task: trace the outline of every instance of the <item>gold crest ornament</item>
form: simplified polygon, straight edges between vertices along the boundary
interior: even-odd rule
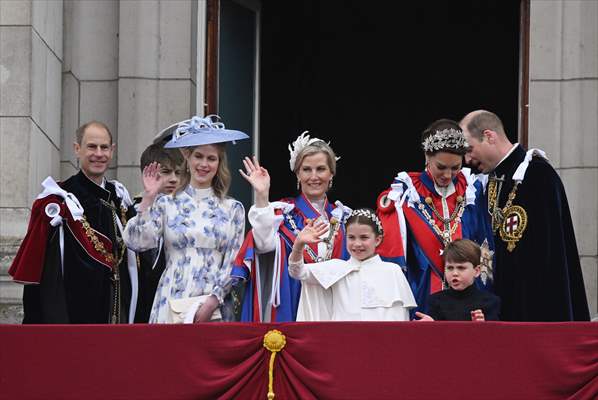
[[[499,229],[501,239],[507,243],[507,249],[510,253],[514,250],[518,242],[522,237],[527,225],[528,218],[527,213],[523,207],[513,204],[517,194],[517,189],[524,179],[526,171],[532,160],[536,155],[547,160],[545,152],[538,149],[531,149],[526,152],[525,156],[516,169],[512,177],[513,185],[504,207],[500,207],[498,203],[501,193],[502,185],[505,180],[505,176],[498,177],[493,173],[489,178],[488,187],[487,191],[488,195],[488,211],[492,218],[492,228],[494,235]]]
[[[503,241],[507,243],[507,251],[512,252],[515,248],[517,243],[522,237],[527,225],[527,213],[521,206],[513,205],[512,204],[516,197],[518,188],[522,181],[515,181],[514,185],[503,208],[498,207],[498,201],[504,177],[499,178],[491,178],[488,188],[488,210],[492,218],[492,229],[495,234],[498,229],[500,236]],[[497,189],[497,181],[499,182]]]
[[[522,237],[527,225],[527,212],[520,206],[515,205],[505,209],[504,212],[505,218],[500,229],[500,235],[502,240],[507,243],[507,251],[512,252],[515,248],[517,243]]]

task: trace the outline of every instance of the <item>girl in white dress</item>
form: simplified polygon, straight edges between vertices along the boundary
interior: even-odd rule
[[[174,304],[187,304],[183,317],[186,322],[203,322],[216,319],[231,284],[230,274],[233,262],[243,240],[245,221],[244,208],[240,202],[226,196],[230,181],[230,173],[228,169],[224,142],[249,138],[245,133],[226,129],[222,123],[212,121],[212,115],[205,118],[195,117],[177,124],[172,139],[166,144],[165,148],[180,148],[185,160],[182,184],[173,195],[158,195],[161,186],[160,165],[156,163],[148,165],[143,172],[144,194],[138,210],[138,215],[129,221],[124,232],[124,239],[128,247],[136,251],[144,251],[157,246],[161,237],[163,239],[166,262],[166,267],[158,285],[150,316],[149,323],[160,323],[173,322],[172,312],[175,308]],[[175,302],[187,298],[194,298],[189,302]]]
[[[382,261],[376,253],[376,247],[383,241],[383,232],[379,219],[371,209],[353,210],[346,223],[347,235],[347,249],[351,256],[349,260],[332,259],[328,261],[308,264],[304,264],[302,254],[306,245],[319,242],[322,235],[327,231],[328,227],[321,222],[309,221],[302,231],[298,234],[289,257],[289,275],[303,282],[297,319],[299,321],[409,321],[409,309],[417,306],[409,285],[400,267],[396,264]]]

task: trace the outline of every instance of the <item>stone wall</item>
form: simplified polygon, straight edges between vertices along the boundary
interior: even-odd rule
[[[544,149],[553,165],[560,175],[565,185],[574,223],[578,249],[580,254],[590,311],[594,319],[598,318],[598,77],[598,0],[531,0],[530,65],[529,146]]]
[[[62,88],[61,66],[63,62],[63,0],[46,1],[16,0],[1,1],[0,6],[0,248],[0,321],[14,321],[19,318],[21,293],[22,287],[11,282],[5,273],[26,230],[32,200],[39,192],[40,182],[48,175],[59,176],[59,164],[61,148],[61,96]]]
[[[77,163],[73,150],[76,128],[85,122],[94,119],[107,123],[118,146],[108,176],[124,183],[133,194],[140,191],[139,156],[159,130],[195,113],[197,57],[197,14],[199,5],[205,6],[205,2],[190,0],[135,1],[1,0],[0,5],[0,314],[0,323],[15,322],[22,318],[20,308],[22,287],[11,282],[6,272],[26,231],[31,204],[41,189],[40,182],[49,175],[62,180],[77,171]]]

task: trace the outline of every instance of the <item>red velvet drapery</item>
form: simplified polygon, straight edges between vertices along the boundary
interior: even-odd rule
[[[274,370],[274,391],[277,399],[429,399],[434,398],[485,399],[598,399],[598,323],[478,323],[462,322],[340,323],[231,324],[221,323],[178,326],[171,325],[81,326],[30,326],[0,325],[0,399],[266,399],[268,387],[268,361],[271,353],[263,347],[263,336],[271,329],[279,329],[286,337],[286,347],[276,355]]]

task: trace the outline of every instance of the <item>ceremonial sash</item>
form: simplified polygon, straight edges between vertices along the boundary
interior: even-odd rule
[[[307,218],[314,220],[320,217],[320,213],[315,209],[313,207],[309,201],[302,194],[291,201],[295,204],[295,221],[299,230],[303,229]],[[330,258],[348,259],[349,255],[346,249],[346,239],[344,223],[341,223],[338,233],[334,239],[332,257]],[[326,199],[324,208],[329,221],[332,217],[332,212],[336,207]],[[317,262],[306,252],[304,252],[304,260],[306,263],[313,262]],[[316,245],[311,245],[312,251],[313,249],[316,255],[318,252]],[[285,226],[288,228],[292,228],[287,225],[287,221],[285,219]],[[294,234],[291,242],[294,242],[295,236]]]
[[[246,281],[245,296],[243,300],[243,304],[241,318],[242,321],[255,322],[260,322],[261,311],[260,302],[260,294],[256,287],[259,283],[257,279],[257,271],[255,259],[256,257],[254,246],[253,232],[251,230],[247,235],[234,261],[231,276],[244,279]]]
[[[275,258],[279,268],[280,274],[277,278],[279,292],[277,296],[279,304],[273,304],[270,317],[272,322],[295,321],[301,288],[301,283],[288,275],[288,256],[291,251],[296,236],[295,229],[300,230],[304,227],[307,218],[316,220],[320,215],[302,195],[293,199],[283,199],[282,202],[294,204],[293,210],[285,215],[281,209],[275,209],[276,215],[283,215],[283,221],[279,228],[278,242]],[[254,247],[253,232],[250,230],[235,260],[231,275],[245,279],[247,283],[241,316],[241,321],[261,322],[263,297],[272,295],[261,291],[258,275],[259,259]],[[349,257],[346,247],[345,230],[342,223],[334,240],[332,258],[348,259]],[[304,260],[308,263],[315,262],[314,255],[318,254],[317,246],[311,246],[311,252],[304,250]],[[331,213],[335,206],[326,201],[325,208],[328,218],[332,217]]]
[[[66,207],[62,198],[56,195],[49,195],[39,199],[33,203],[30,220],[27,233],[8,272],[18,282],[32,284],[40,283],[46,255],[48,235],[52,226],[52,221],[60,217],[59,225],[66,221],[66,226],[78,243],[93,260],[109,269],[113,269],[114,259],[112,253],[112,243],[109,238],[94,230],[82,220],[75,221],[68,207]]]

